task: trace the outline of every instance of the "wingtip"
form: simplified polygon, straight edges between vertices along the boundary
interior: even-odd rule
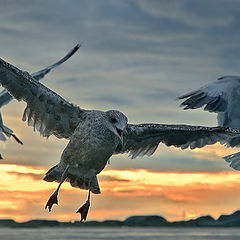
[[[77,45],[75,47],[79,48],[78,49],[82,46],[82,42],[80,41],[78,41]]]
[[[174,99],[174,101],[178,101],[182,98],[178,97]]]
[[[12,134],[12,136],[15,140],[17,143],[18,141],[18,143],[23,145],[23,142],[14,134]]]

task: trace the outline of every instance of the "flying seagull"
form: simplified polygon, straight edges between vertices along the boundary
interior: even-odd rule
[[[81,46],[81,44],[79,43],[71,49],[65,56],[55,63],[39,71],[32,74],[30,75],[33,77],[38,81],[40,80],[54,68],[60,65],[69,59]],[[13,130],[12,130],[3,124],[3,122],[1,112],[0,113],[0,141],[6,141],[6,137],[4,136],[10,137],[12,136],[18,143],[22,144],[22,142],[13,132]],[[8,104],[13,98],[8,92],[6,89],[5,89],[0,92],[0,108]],[[2,159],[1,153],[0,155],[0,159]]]
[[[212,82],[203,86],[196,90],[189,93],[183,95],[178,98],[181,99],[185,99],[180,106],[184,107],[185,110],[190,109],[195,109],[203,107],[205,111],[213,112],[217,114],[218,125],[227,127],[240,129],[240,76],[223,76]],[[230,165],[233,169],[240,170],[240,152],[233,154],[223,157]],[[231,141],[227,144],[232,147],[238,146],[240,143],[240,138],[239,136],[229,140]]]
[[[77,213],[81,213],[81,221],[86,220],[90,204],[90,193],[100,194],[100,191],[97,176],[105,167],[110,157],[114,154],[128,153],[132,158],[145,155],[149,156],[153,154],[161,142],[169,146],[181,147],[183,149],[190,147],[191,149],[198,148],[221,141],[221,143],[228,142],[230,138],[240,134],[240,131],[223,127],[209,127],[182,125],[153,124],[149,123],[143,124],[129,124],[127,118],[122,112],[115,110],[104,111],[96,110],[86,110],[70,103],[54,92],[37,81],[26,72],[20,70],[1,59],[0,60],[0,82],[10,93],[14,97],[19,101],[23,100],[28,104],[23,114],[23,121],[27,120],[29,124],[39,131],[42,136],[47,137],[54,135],[58,138],[64,138],[70,141],[64,150],[61,156],[60,162],[49,170],[45,175],[44,180],[50,182],[55,181],[59,182],[58,188],[50,197],[46,205],[50,212],[53,205],[58,203],[58,194],[60,187],[65,180],[70,182],[71,186],[88,190],[88,197],[86,203],[78,209]]]

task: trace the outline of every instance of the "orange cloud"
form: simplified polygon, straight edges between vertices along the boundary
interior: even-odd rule
[[[8,171],[7,174],[14,175],[18,177],[28,177],[34,180],[42,180],[43,176],[43,174],[33,173],[25,173],[13,171]]]
[[[239,208],[240,195],[235,194],[240,191],[240,175],[237,171],[233,171],[217,173],[180,173],[172,172],[168,173],[160,172],[152,172],[144,169],[138,170],[106,170],[101,173],[100,179],[100,185],[103,193],[99,195],[92,194],[91,209],[89,216],[89,220],[119,219],[123,219],[130,215],[154,214],[158,214],[163,216],[170,220],[178,220],[185,218],[196,217],[205,214],[210,214],[217,218],[222,213],[230,213]],[[49,183],[40,179],[40,176],[45,174],[46,169],[14,165],[2,165],[0,169],[1,178],[0,191],[0,218],[12,218],[18,221],[24,221],[37,218],[48,219],[57,219],[63,221],[78,220],[80,216],[74,212],[86,201],[87,191],[82,190],[71,187],[69,183],[64,183],[59,195],[59,206],[54,206],[51,213],[44,209],[46,202],[51,194],[57,186],[57,183]]]
[[[220,144],[221,143],[217,143],[217,144],[207,146],[203,148],[197,149],[192,150],[193,154],[198,158],[205,158],[211,160],[215,160],[218,158],[219,158],[223,161],[225,160],[221,159],[223,157],[227,155],[232,154],[238,151],[238,148],[229,148]]]

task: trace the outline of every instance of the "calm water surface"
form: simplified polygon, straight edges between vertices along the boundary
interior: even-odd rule
[[[103,240],[240,240],[240,228],[133,228],[123,227],[121,228],[55,228],[23,229],[0,228],[0,240],[65,240],[80,239]]]

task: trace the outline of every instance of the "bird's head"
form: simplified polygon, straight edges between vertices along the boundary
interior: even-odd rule
[[[126,116],[121,112],[116,110],[110,110],[106,112],[107,117],[108,121],[110,124],[110,129],[114,134],[118,136],[122,144],[123,144],[123,133],[126,128],[128,120]]]

